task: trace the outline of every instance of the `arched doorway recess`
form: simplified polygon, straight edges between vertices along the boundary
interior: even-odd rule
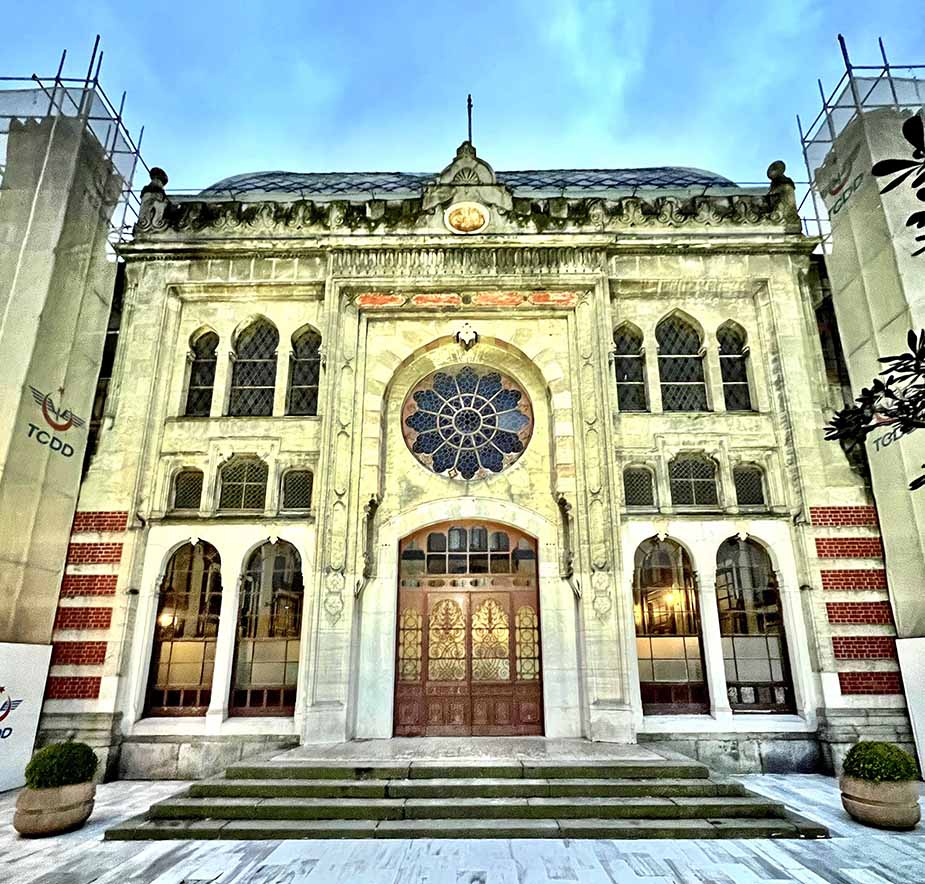
[[[400,543],[394,732],[396,736],[450,736],[539,735],[543,733],[542,693],[537,558],[535,541],[516,529],[494,523],[470,520],[433,525],[408,536]]]

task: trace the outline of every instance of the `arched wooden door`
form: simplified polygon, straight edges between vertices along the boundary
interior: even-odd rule
[[[474,521],[461,521],[432,526],[405,538],[400,545],[394,734],[398,736],[541,735],[543,731],[537,560],[535,542],[523,533],[506,526]]]

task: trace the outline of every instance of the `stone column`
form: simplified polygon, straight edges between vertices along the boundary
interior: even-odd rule
[[[226,413],[231,376],[231,368],[234,355],[230,347],[220,344],[216,351],[216,368],[210,412],[210,417],[220,417]]]
[[[644,373],[649,411],[655,413],[659,413],[663,411],[658,361],[658,346],[653,328],[645,330],[644,337],[644,350],[645,368]]]
[[[722,727],[731,725],[732,713],[726,690],[725,669],[716,597],[715,580],[715,569],[698,573],[698,603],[700,607],[701,630],[703,645],[705,670],[704,674],[710,695],[711,715]]]
[[[239,596],[243,563],[241,555],[233,550],[221,548],[220,552],[222,564],[222,595],[213,674],[211,700],[206,716],[206,733],[219,733],[223,722],[227,718],[237,627]]]
[[[281,342],[276,355],[276,370],[273,409],[273,417],[285,416],[286,408],[291,351],[288,345]]]
[[[718,343],[714,335],[708,333],[704,342],[705,352],[703,361],[710,408],[715,412],[726,412],[719,355]]]

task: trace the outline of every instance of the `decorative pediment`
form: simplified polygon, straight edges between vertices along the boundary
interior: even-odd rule
[[[479,158],[474,147],[468,140],[460,145],[452,162],[441,171],[433,183],[424,188],[422,208],[425,211],[451,204],[468,202],[496,206],[510,212],[513,205],[512,193],[509,187],[498,184],[494,170],[487,162]]]

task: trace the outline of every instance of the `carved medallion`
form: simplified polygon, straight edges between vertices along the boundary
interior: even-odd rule
[[[455,233],[466,234],[472,234],[482,232],[487,226],[490,219],[489,211],[486,207],[474,202],[459,202],[450,206],[444,213],[444,222],[448,229]]]

